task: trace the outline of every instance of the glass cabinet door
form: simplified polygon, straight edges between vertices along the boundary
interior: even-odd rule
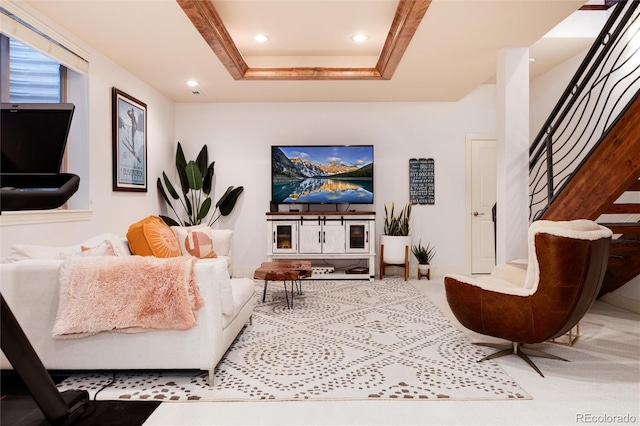
[[[347,223],[347,232],[346,236],[347,240],[347,252],[354,253],[365,252],[369,252],[369,224],[366,222],[353,222],[351,223]]]
[[[272,229],[273,233],[272,240],[273,248],[272,246],[273,253],[296,253],[297,249],[297,222],[291,221],[293,222],[282,221],[284,222],[272,222]]]

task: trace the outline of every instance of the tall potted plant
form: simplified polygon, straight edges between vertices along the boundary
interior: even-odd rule
[[[208,163],[208,149],[205,144],[200,151],[195,161],[191,160],[187,162],[181,145],[178,141],[176,153],[176,168],[180,183],[180,194],[176,189],[163,170],[162,177],[157,179],[157,188],[163,198],[175,215],[177,220],[167,216],[160,215],[164,222],[171,226],[191,226],[206,223],[209,227],[222,216],[226,216],[231,213],[239,196],[244,191],[242,186],[236,187],[230,186],[216,203],[213,213],[205,223],[207,216],[211,210],[212,200],[209,196],[212,186],[215,162]],[[181,218],[168,196],[181,204],[186,216]]]
[[[405,264],[406,247],[411,247],[411,238],[409,234],[410,230],[411,208],[411,203],[407,203],[396,216],[394,209],[394,204],[392,202],[389,210],[385,203],[384,209],[385,213],[384,220],[383,235],[381,235],[381,244],[384,245],[384,264]]]

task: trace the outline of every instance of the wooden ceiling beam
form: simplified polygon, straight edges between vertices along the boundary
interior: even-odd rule
[[[176,0],[192,23],[234,79],[241,79],[249,68],[236,46],[211,1]]]
[[[236,80],[390,80],[432,0],[400,0],[396,12],[383,48],[375,68],[293,67],[251,68],[247,65],[217,12],[211,0],[176,0],[192,23],[231,75]]]
[[[427,10],[431,3],[431,0],[406,1],[402,0],[399,3],[381,54],[377,63],[376,68],[384,79],[390,79],[398,66],[412,38],[420,24]]]

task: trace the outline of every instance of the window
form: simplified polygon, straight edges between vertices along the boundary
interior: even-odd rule
[[[56,61],[28,46],[12,38],[8,42],[9,72],[9,90],[10,96],[9,103],[62,103],[62,81],[66,69]],[[7,42],[1,45],[6,46]]]
[[[16,104],[25,103],[61,103],[64,97],[62,88],[66,71],[65,67],[53,59],[13,38],[3,36],[0,45],[0,54],[5,64],[8,58],[8,76],[3,76],[3,93],[9,93],[9,100],[3,95],[3,101]],[[66,152],[62,165],[60,172],[65,172],[67,168]]]
[[[56,29],[43,22],[37,14],[23,8],[21,2],[3,2],[0,6],[0,101],[14,103],[71,103],[76,105],[66,145],[65,157],[60,171],[78,175],[81,180],[79,189],[67,203],[67,209],[58,213],[70,213],[61,215],[52,210],[42,213],[38,211],[23,212],[19,215],[0,215],[0,226],[23,224],[57,222],[71,220],[86,220],[84,212],[90,212],[89,173],[89,53],[71,41]]]

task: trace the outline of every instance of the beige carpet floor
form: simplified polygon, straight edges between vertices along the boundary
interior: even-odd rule
[[[113,384],[111,373],[86,374],[74,375],[59,385],[61,389],[87,389],[92,396],[99,390],[97,400],[144,399],[169,401],[346,400],[524,400],[531,398],[495,361],[476,362],[485,352],[459,330],[428,297],[414,286],[395,277],[374,281],[303,281],[303,295],[295,295],[293,309],[287,309],[282,284],[274,283],[269,285],[266,302],[262,303],[262,283],[256,282],[256,305],[253,322],[244,329],[218,366],[215,387],[206,386],[206,373],[189,371],[135,372],[117,372]]]

